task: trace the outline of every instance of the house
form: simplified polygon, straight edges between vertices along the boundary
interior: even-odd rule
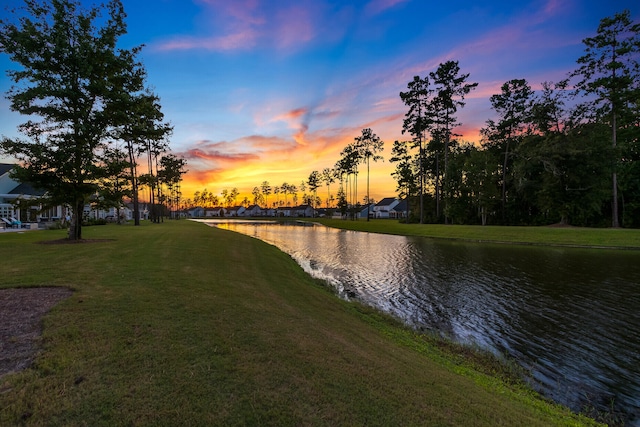
[[[405,218],[406,218],[407,212],[408,203],[406,199],[403,199],[395,206],[389,211],[390,218],[400,219]]]
[[[148,220],[150,213],[150,207],[148,203],[142,202],[138,202],[138,215],[140,220]],[[124,214],[127,220],[134,220],[134,208],[133,203],[127,203],[124,207],[120,209],[121,214],[125,213]],[[115,213],[117,212],[117,208],[111,208],[111,212]]]
[[[250,206],[244,211],[244,216],[256,217],[264,215],[264,211],[259,205],[255,204]]]
[[[332,213],[333,209],[321,208],[320,208],[316,210],[316,212],[317,216],[322,218],[323,217],[330,217]]]
[[[58,220],[66,215],[66,209],[61,206],[56,206],[45,210],[41,210],[41,206],[31,204],[24,207],[19,206],[21,201],[34,201],[44,196],[46,192],[33,188],[29,183],[21,183],[14,180],[10,177],[10,171],[16,166],[13,164],[0,163],[0,218],[15,218],[23,222],[35,222],[46,219]]]
[[[364,218],[366,219],[368,215],[372,218],[375,217],[374,214],[374,210],[375,204],[371,203],[373,204],[361,206],[359,209],[358,214],[358,218]]]
[[[10,178],[9,173],[15,165],[0,163],[0,218],[17,218],[22,222],[51,222],[63,220],[72,213],[68,207],[62,205],[44,208],[36,201],[46,195],[45,191],[35,189],[27,183],[20,183]],[[92,196],[87,204],[83,208],[83,217],[88,219],[113,220],[119,218],[125,220],[132,220],[134,216],[133,203],[126,203],[120,207],[102,208],[97,207],[98,196]],[[139,202],[138,207],[139,219],[148,219],[150,211],[149,203]],[[19,206],[21,201],[29,201],[28,206],[24,207]]]
[[[276,210],[276,216],[279,217],[291,217],[292,215],[292,211],[290,207],[278,207]]]
[[[373,209],[375,218],[391,218],[391,210],[400,203],[400,200],[392,197],[388,198],[385,198],[376,204]]]
[[[200,218],[205,216],[205,209],[202,207],[194,207],[188,211],[189,216],[192,218]]]
[[[232,207],[228,209],[227,208],[226,215],[224,216],[231,217],[237,217],[244,216],[244,214],[246,210],[243,206],[235,206],[237,207]]]
[[[290,217],[291,216],[298,217],[314,217],[315,212],[314,209],[309,205],[305,204],[292,208]]]
[[[211,208],[205,209],[204,217],[221,217],[226,216],[226,214],[227,210],[225,208],[221,207],[213,207],[215,208]]]

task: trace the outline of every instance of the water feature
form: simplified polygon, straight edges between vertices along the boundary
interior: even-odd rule
[[[459,342],[477,345],[486,350],[511,356],[531,372],[534,386],[547,396],[578,411],[587,406],[627,413],[629,425],[640,426],[640,253],[633,251],[599,250],[468,243],[347,231],[309,224],[246,223],[225,221],[214,224],[219,227],[253,236],[272,244],[289,254],[311,275],[329,281],[344,298],[355,298],[393,314],[415,327],[436,330]]]

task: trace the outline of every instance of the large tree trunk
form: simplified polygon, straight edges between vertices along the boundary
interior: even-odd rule
[[[612,228],[620,228],[619,219],[618,196],[617,181],[617,174],[616,170],[617,158],[616,158],[613,166],[612,179]],[[612,146],[614,149],[614,156],[617,143],[617,126],[616,113],[614,108],[612,120]]]
[[[133,207],[134,225],[138,226],[140,225],[139,204],[138,193],[137,172],[136,168],[134,150],[133,144],[130,140],[127,143],[130,165],[131,181],[132,185]]]
[[[503,225],[507,224],[506,223],[506,182],[508,161],[509,151],[509,146],[510,136],[507,140],[505,148],[503,165],[502,188],[502,198],[501,202],[502,202],[501,210]]]
[[[76,200],[75,205],[73,209],[73,214],[71,219],[68,237],[69,240],[81,240],[82,236],[81,232],[82,230],[82,224],[84,205],[84,200]]]

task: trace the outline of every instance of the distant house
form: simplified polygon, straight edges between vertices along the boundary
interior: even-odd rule
[[[406,199],[403,199],[395,206],[389,211],[390,217],[390,218],[394,218],[399,219],[406,218],[407,213],[407,209],[408,203]]]
[[[316,213],[318,217],[329,217],[331,214],[333,210],[332,209],[320,208],[316,210]]]
[[[205,217],[222,217],[226,215],[226,209],[222,207],[216,207],[212,208],[209,208],[205,210]]]
[[[374,212],[375,214],[374,210],[375,204],[371,204],[360,207],[360,209],[358,213],[358,217],[360,218],[364,218],[366,219],[368,214],[369,216],[373,218],[375,217]]]
[[[189,216],[192,218],[200,218],[205,216],[205,209],[202,207],[194,207],[188,211]]]
[[[147,203],[141,202],[138,205],[138,214],[140,220],[148,220],[150,213],[150,207]],[[124,212],[126,220],[134,220],[134,207],[133,203],[127,203],[124,207]],[[111,208],[111,211],[115,213],[118,210],[115,208]]]
[[[400,202],[400,200],[393,198],[384,198],[373,207],[374,215],[375,218],[392,218],[391,213],[392,209],[396,207]]]
[[[278,207],[276,210],[276,216],[279,217],[291,217],[292,215],[292,211],[290,207]]]
[[[315,210],[309,205],[305,204],[292,208],[291,216],[298,217],[314,217]]]
[[[237,217],[244,216],[244,214],[246,210],[247,209],[242,206],[235,206],[237,207],[232,207],[228,209],[227,208],[226,215],[224,216],[231,217]]]
[[[250,206],[244,211],[244,216],[256,217],[264,215],[264,211],[259,205],[255,204]]]

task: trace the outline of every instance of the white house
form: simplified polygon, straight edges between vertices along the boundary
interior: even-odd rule
[[[290,216],[299,217],[314,217],[314,210],[310,205],[304,204],[293,208],[292,207]]]
[[[255,204],[250,206],[244,211],[244,216],[249,216],[253,217],[262,216],[264,215],[264,211],[259,205]]]
[[[389,211],[390,217],[392,218],[399,219],[406,218],[407,212],[407,200],[403,199]]]
[[[400,203],[400,200],[392,197],[388,198],[385,198],[376,204],[373,209],[375,218],[392,218],[391,213],[392,209]]]
[[[365,218],[365,220],[369,214],[370,216],[371,217],[375,217],[374,213],[376,212],[374,210],[375,204],[371,203],[373,204],[361,206],[357,216],[360,218]]]
[[[291,217],[292,215],[292,211],[290,207],[278,207],[276,210],[276,216],[279,217]]]
[[[56,220],[64,217],[66,210],[62,206],[58,206],[45,210],[41,210],[41,206],[32,206],[21,209],[18,205],[21,200],[36,200],[45,195],[44,191],[35,189],[30,185],[26,183],[21,183],[14,180],[9,176],[10,171],[16,166],[13,164],[0,163],[0,218],[14,218],[23,222],[36,222],[42,220]]]
[[[235,217],[244,216],[244,214],[246,210],[243,206],[235,206],[237,207],[232,207],[226,210],[226,216],[231,217]]]
[[[189,216],[192,218],[197,218],[204,217],[205,215],[205,209],[202,207],[194,207],[188,211]]]
[[[226,216],[226,209],[222,207],[213,207],[215,208],[211,208],[205,209],[204,217],[221,217]]]

